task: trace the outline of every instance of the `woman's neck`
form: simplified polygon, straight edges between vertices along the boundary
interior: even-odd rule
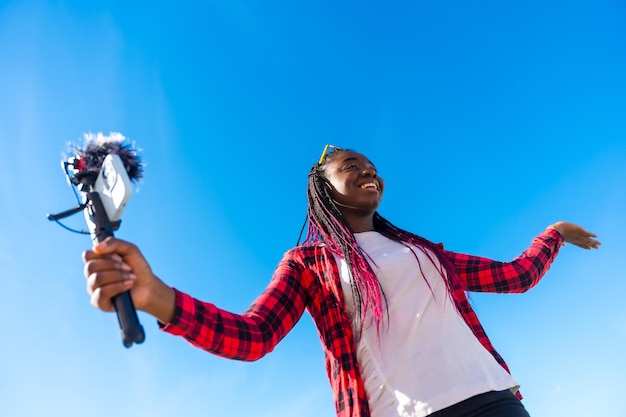
[[[369,231],[374,231],[373,216],[344,216],[349,225],[353,233],[357,233]]]

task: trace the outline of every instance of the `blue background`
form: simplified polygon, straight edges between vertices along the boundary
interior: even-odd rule
[[[295,243],[305,214],[306,175],[327,142],[364,152],[378,167],[388,186],[380,213],[399,226],[446,245],[447,249],[505,260],[513,259],[548,225],[560,220],[575,222],[598,234],[603,244],[598,252],[565,246],[544,280],[526,295],[472,295],[473,304],[494,343],[521,384],[531,416],[624,416],[626,315],[623,311],[626,193],[626,10],[622,1],[344,1],[183,1],[0,1],[0,282],[2,329],[0,348],[0,416],[13,417],[44,415],[82,416],[179,415],[283,417],[332,416],[334,409],[316,330],[307,314],[272,354],[252,364],[224,360],[188,346],[185,341],[160,332],[152,318],[139,313],[148,336],[144,345],[122,348],[115,316],[92,309],[85,290],[80,253],[91,245],[88,237],[72,234],[47,221],[45,214],[69,209],[75,201],[59,166],[67,142],[79,142],[84,132],[120,132],[140,147],[147,171],[127,208],[118,236],[141,246],[157,274],[169,284],[229,310],[243,312],[266,285],[282,254]],[[85,227],[80,215],[67,221],[70,226]]]

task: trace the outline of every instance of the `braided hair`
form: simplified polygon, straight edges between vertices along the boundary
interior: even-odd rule
[[[350,282],[354,296],[355,311],[359,316],[358,323],[364,323],[369,313],[377,324],[381,323],[383,315],[387,313],[384,293],[373,269],[368,260],[373,261],[357,242],[351,229],[331,195],[331,188],[325,170],[329,162],[342,152],[347,152],[352,150],[338,148],[327,154],[323,161],[312,166],[308,176],[307,198],[308,202],[307,215],[308,229],[304,244],[324,243],[330,251],[345,260],[348,267]],[[451,262],[445,255],[442,248],[426,239],[397,227],[375,212],[373,218],[374,231],[409,248],[418,262],[421,273],[430,289],[430,284],[421,267],[420,261],[414,249],[421,251],[436,266],[447,287],[450,298],[453,289],[464,286],[460,281]],[[435,262],[434,256],[440,262]]]

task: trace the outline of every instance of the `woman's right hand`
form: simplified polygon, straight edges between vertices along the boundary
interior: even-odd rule
[[[84,267],[84,274],[87,280],[87,290],[90,295],[92,305],[104,311],[115,311],[112,302],[113,297],[125,291],[130,290],[134,305],[139,310],[145,311],[153,315],[163,323],[167,323],[171,320],[174,311],[175,297],[173,289],[167,286],[155,275],[138,247],[131,243],[114,238],[109,238],[83,253]]]

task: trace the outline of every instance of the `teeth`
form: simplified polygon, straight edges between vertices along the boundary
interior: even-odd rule
[[[376,184],[374,183],[366,183],[362,185],[361,184],[361,188],[373,188],[377,190],[378,188]]]

